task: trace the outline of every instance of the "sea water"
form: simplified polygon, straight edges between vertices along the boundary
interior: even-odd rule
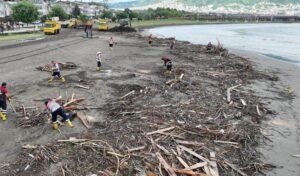
[[[284,61],[300,65],[300,24],[294,23],[289,24],[285,23],[274,23],[270,24],[226,24],[204,25],[173,26],[153,28],[148,31],[156,36],[165,37],[174,37],[178,40],[188,41],[195,44],[207,44],[210,40],[213,44],[217,44],[218,39],[226,48],[247,51],[256,52],[275,59],[285,60]]]

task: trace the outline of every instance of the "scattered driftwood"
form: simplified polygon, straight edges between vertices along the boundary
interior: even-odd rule
[[[77,65],[75,63],[71,62],[66,62],[64,63],[59,63],[59,65],[62,70],[75,69],[77,68]],[[41,71],[52,72],[52,64],[47,64],[43,66],[36,67],[37,70]]]
[[[132,91],[119,98],[120,100],[125,98],[133,94],[135,94],[135,90]]]
[[[176,127],[167,127],[169,128],[160,129],[152,132],[148,132],[147,135],[151,135],[157,133],[159,133],[172,130]]]
[[[182,79],[184,75],[183,72],[178,78],[172,79],[167,81],[166,84],[170,86],[171,87],[172,87],[176,84],[182,81]]]
[[[169,176],[176,176],[176,174],[174,170],[165,160],[161,155],[160,153],[156,152],[156,155],[159,161],[163,166],[167,172]]]
[[[236,142],[227,141],[215,140],[214,140],[215,143],[227,144],[238,145],[240,144]]]
[[[80,88],[88,90],[91,88],[89,87],[78,84],[77,84],[73,87],[78,88]]]
[[[236,88],[242,86],[240,85],[242,84],[231,87],[227,89],[227,102],[230,103],[231,101],[231,91],[235,89]]]
[[[136,84],[119,84],[113,85],[117,98],[100,107],[84,105],[84,101],[78,101],[74,94],[68,99],[60,101],[66,111],[85,110],[96,108],[101,110],[107,118],[103,122],[93,123],[93,129],[83,134],[76,134],[76,138],[66,138],[55,143],[51,143],[47,147],[53,151],[57,157],[55,161],[41,159],[28,163],[34,158],[39,158],[36,153],[40,154],[41,147],[33,148],[29,146],[25,147],[18,161],[6,167],[8,171],[14,171],[2,175],[8,175],[12,172],[16,175],[43,175],[42,171],[50,167],[59,172],[52,175],[86,175],[94,173],[101,175],[136,175],[159,176],[173,175],[200,176],[238,175],[253,175],[260,173],[271,166],[263,164],[256,149],[259,139],[263,137],[259,125],[251,122],[252,118],[262,119],[266,109],[253,92],[246,90],[238,90],[234,85],[247,85],[251,79],[268,79],[267,76],[248,67],[249,63],[246,59],[232,55],[221,57],[216,54],[198,54],[203,51],[201,47],[182,42],[171,53],[191,63],[180,67],[181,71],[176,74],[175,80],[169,81],[167,87],[165,78],[160,75],[145,88]],[[24,105],[17,110],[19,114],[27,114],[32,111]],[[82,123],[89,129],[90,120],[80,113],[83,118]],[[24,173],[24,168],[29,164],[26,173]],[[164,40],[155,39],[158,44]],[[83,82],[79,82],[80,85],[89,86]],[[26,115],[29,119],[33,115]],[[184,54],[189,53],[189,58]],[[87,162],[90,166],[86,167]]]

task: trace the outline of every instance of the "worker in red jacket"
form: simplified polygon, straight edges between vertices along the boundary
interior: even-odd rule
[[[163,62],[164,60],[164,65],[166,68],[166,72],[164,73],[169,75],[173,72],[170,71],[172,71],[172,67],[173,67],[171,59],[167,57],[162,57]]]
[[[6,102],[7,100],[10,101],[8,94],[9,92],[7,88],[6,89],[6,84],[4,81],[0,87],[0,116],[4,122],[5,121],[7,120],[7,104]]]
[[[166,66],[167,62],[171,61],[171,59],[165,56],[160,59],[164,61],[164,66]]]

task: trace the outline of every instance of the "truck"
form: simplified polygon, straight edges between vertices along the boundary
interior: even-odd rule
[[[70,19],[68,24],[68,28],[83,28],[88,25],[89,27],[89,25],[93,25],[93,21],[91,20],[84,21],[77,19]]]
[[[47,21],[45,22],[45,26],[43,30],[43,31],[45,35],[52,34],[59,34],[61,29],[61,24],[56,21],[52,20],[51,21]]]
[[[98,29],[101,30],[107,31],[109,29],[108,22],[108,21],[104,19],[100,19],[99,22],[100,23]]]

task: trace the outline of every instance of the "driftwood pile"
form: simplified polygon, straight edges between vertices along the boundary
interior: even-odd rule
[[[123,26],[119,26],[109,29],[109,32],[137,32],[135,28]]]
[[[46,122],[48,115],[48,113],[35,106],[29,107],[25,107],[23,104],[21,107],[17,109],[17,112],[20,114],[22,114],[22,116],[18,118],[18,126],[19,126],[23,128],[27,128],[35,126],[42,125]]]
[[[77,67],[77,66],[75,63],[71,62],[66,62],[64,63],[59,63],[61,69],[63,70],[76,69]],[[36,67],[37,70],[41,71],[52,72],[52,64],[47,64],[43,66]]]
[[[41,108],[36,106],[26,107],[23,104],[16,109],[16,113],[20,116],[18,119],[18,124],[20,127],[27,128],[45,124],[48,121],[46,120],[51,118],[51,114],[46,111],[45,112],[45,108]],[[88,110],[93,109],[93,107],[89,107],[85,104],[82,102],[86,99],[84,98],[75,98],[75,94],[73,93],[68,99],[64,100],[58,100],[57,102],[63,107],[64,107],[65,112],[72,114],[79,111],[84,110]],[[76,117],[78,117],[86,128],[90,128],[91,126],[87,119],[87,117],[85,116],[80,115],[77,113]],[[45,98],[38,101],[43,101],[43,102],[51,98]],[[43,105],[45,104],[41,103],[43,107]]]

